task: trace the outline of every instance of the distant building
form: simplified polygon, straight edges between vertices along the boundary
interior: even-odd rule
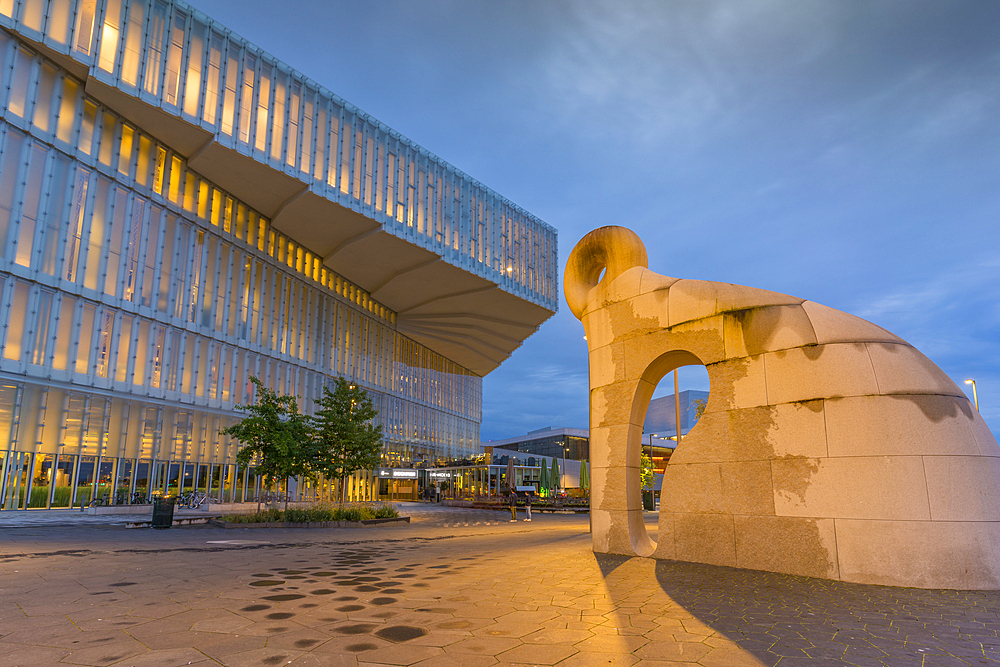
[[[549,426],[529,432],[525,435],[482,443],[484,447],[489,446],[496,448],[524,453],[579,461],[589,458],[589,429],[561,428],[554,428]]]
[[[650,403],[644,423],[644,433],[648,434],[653,433],[662,438],[675,436],[677,431],[674,395],[653,399]],[[710,392],[703,391],[689,390],[680,392],[681,424],[681,432],[682,436],[693,428],[697,421],[699,401],[707,401]]]

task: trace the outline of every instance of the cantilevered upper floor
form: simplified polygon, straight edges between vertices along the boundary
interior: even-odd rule
[[[494,369],[558,308],[556,233],[552,227],[182,2],[158,0],[0,0],[0,23],[84,82],[85,92],[169,146],[191,168],[257,209],[279,230],[321,258],[324,265],[368,291],[372,298],[394,312],[397,330],[482,376]],[[30,72],[17,72],[30,87],[37,78]]]

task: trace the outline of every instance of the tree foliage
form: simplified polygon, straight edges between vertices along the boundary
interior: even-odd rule
[[[652,460],[647,454],[643,453],[641,457],[641,484],[643,490],[651,490],[653,487],[653,473]]]
[[[367,391],[339,376],[334,380],[333,391],[324,386],[322,395],[317,401],[318,408],[312,420],[317,456],[316,469],[328,478],[342,480],[360,469],[374,469],[379,465],[382,442],[382,425],[372,422],[377,412]]]
[[[221,431],[243,445],[237,455],[237,463],[244,467],[256,466],[257,474],[263,475],[267,487],[275,482],[298,476],[312,477],[312,463],[315,453],[312,444],[312,431],[308,418],[300,413],[295,396],[280,396],[264,386],[258,378],[252,376],[251,381],[256,388],[254,404],[238,405],[235,409],[249,411],[249,416]]]
[[[313,418],[301,414],[295,396],[282,396],[264,386],[258,378],[252,376],[256,397],[252,404],[236,406],[237,410],[247,411],[249,416],[221,431],[241,444],[236,461],[243,467],[255,467],[267,487],[279,481],[294,477],[314,479],[321,473],[329,479],[340,480],[360,469],[373,469],[379,465],[383,426],[372,423],[378,413],[366,391],[342,378],[335,378],[332,391],[326,387],[316,402],[318,408]]]

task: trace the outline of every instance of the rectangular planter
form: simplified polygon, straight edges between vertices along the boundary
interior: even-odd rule
[[[214,526],[228,529],[243,528],[297,528],[301,529],[338,528],[357,528],[376,527],[400,523],[410,523],[410,516],[402,517],[365,520],[358,522],[338,521],[316,522],[269,522],[247,523],[226,522],[216,519],[211,519],[207,522]]]

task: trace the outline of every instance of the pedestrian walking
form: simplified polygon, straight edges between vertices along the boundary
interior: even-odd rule
[[[517,502],[517,495],[516,491],[512,488],[508,497],[508,501],[512,516],[511,522],[516,522],[517,520],[516,508]]]
[[[531,514],[532,492],[526,492],[525,500],[526,518],[523,520],[530,522],[531,520]]]

